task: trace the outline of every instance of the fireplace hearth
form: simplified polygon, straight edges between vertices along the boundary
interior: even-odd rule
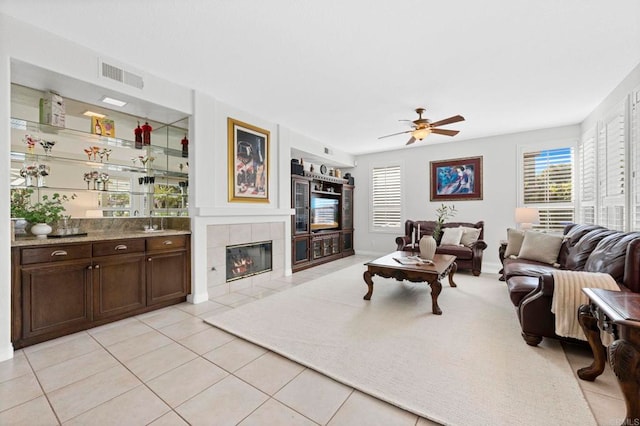
[[[226,282],[229,282],[255,275],[271,271],[272,269],[272,241],[264,241],[255,243],[226,246]]]

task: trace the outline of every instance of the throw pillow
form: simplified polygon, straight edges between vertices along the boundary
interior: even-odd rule
[[[533,231],[527,231],[526,230],[518,258],[532,260],[550,264],[555,264],[563,241],[563,235],[556,235]]]
[[[504,256],[507,258],[514,256],[518,256],[521,249],[522,244],[524,237],[524,231],[508,228],[507,231],[507,245]]]
[[[480,228],[476,228],[464,227],[460,227],[463,231],[463,233],[460,242],[460,244],[467,247],[471,247],[474,242],[478,240],[481,230]]]
[[[459,228],[444,228],[443,235],[441,241],[441,245],[459,245],[461,240],[463,231]]]

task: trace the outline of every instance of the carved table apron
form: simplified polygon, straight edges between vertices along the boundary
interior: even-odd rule
[[[438,297],[442,289],[441,280],[448,274],[449,283],[451,287],[456,287],[453,277],[457,269],[456,257],[452,255],[435,255],[433,260],[434,264],[404,265],[395,260],[394,258],[408,257],[410,253],[401,251],[397,251],[365,264],[368,268],[363,275],[364,280],[368,287],[368,291],[363,298],[369,301],[373,293],[373,276],[378,275],[384,278],[394,278],[399,281],[407,280],[413,282],[426,282],[431,286],[432,309],[432,313],[441,316],[442,312],[438,304]]]
[[[610,365],[616,376],[624,397],[627,411],[626,418],[621,425],[640,425],[640,294],[626,291],[615,291],[587,288],[582,290],[590,298],[590,305],[581,305],[578,311],[578,320],[587,338],[594,355],[594,361],[590,366],[579,369],[577,373],[582,380],[592,381],[603,372],[606,358],[606,353],[600,337],[600,329],[612,334],[616,340],[609,346],[608,351]]]

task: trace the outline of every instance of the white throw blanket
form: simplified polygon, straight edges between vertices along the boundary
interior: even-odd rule
[[[578,321],[577,311],[580,305],[589,303],[587,296],[580,290],[583,288],[597,288],[617,291],[621,290],[615,280],[609,274],[603,273],[559,270],[553,272],[554,282],[554,291],[552,301],[552,311],[555,315],[555,332],[560,336],[573,338],[581,340],[587,340]],[[612,336],[608,333],[602,331],[601,336],[603,344],[607,347],[612,341]]]

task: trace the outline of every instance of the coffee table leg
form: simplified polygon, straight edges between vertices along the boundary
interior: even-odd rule
[[[453,277],[456,272],[458,267],[456,262],[454,262],[453,264],[452,262],[450,273],[449,271],[448,277],[449,283],[451,287],[457,287],[456,283],[453,281]]]
[[[368,270],[364,272],[363,276],[364,280],[368,287],[368,292],[364,295],[364,300],[370,300],[371,297],[373,292],[373,285],[372,276],[371,274]]]
[[[430,283],[431,288],[432,308],[432,313],[436,315],[440,315],[443,313],[442,312],[438,305],[437,300],[440,293],[442,289],[442,286],[439,280],[435,279],[432,283]]]

